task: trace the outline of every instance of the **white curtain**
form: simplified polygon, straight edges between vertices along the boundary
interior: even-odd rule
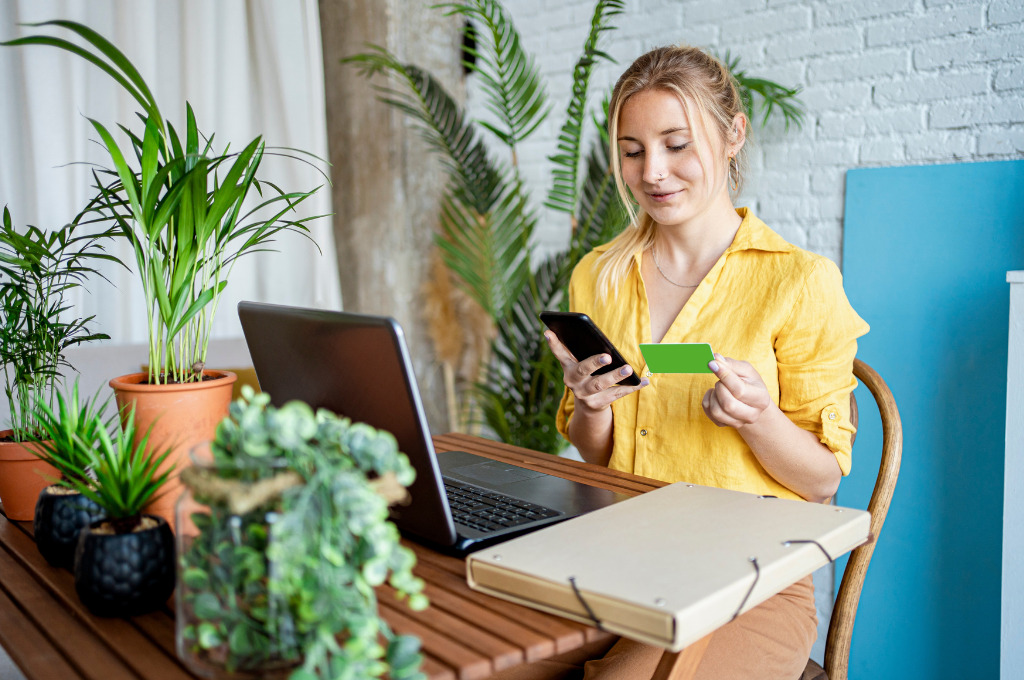
[[[292,147],[327,159],[323,74],[317,0],[3,0],[0,4],[0,40],[41,32],[77,41],[70,32],[52,27],[34,28],[18,25],[64,18],[82,23],[108,38],[134,63],[150,86],[165,117],[179,131],[185,128],[185,101],[191,102],[201,132],[215,135],[215,147],[239,149],[260,134],[269,147]],[[121,123],[138,131],[137,104],[106,74],[80,58],[49,46],[0,47],[0,206],[7,205],[16,224],[52,228],[69,222],[92,197],[89,162],[110,166],[87,119],[94,118],[111,130]],[[294,234],[282,235],[273,246],[275,252],[253,254],[240,260],[231,275],[214,322],[214,338],[241,337],[235,306],[241,299],[326,308],[341,308],[330,217],[311,222],[311,236],[322,253],[309,240]],[[92,329],[111,335],[111,345],[146,341],[143,295],[133,273],[113,266],[103,268],[111,283],[97,281],[73,300],[76,316],[97,315]],[[289,192],[324,185],[305,205],[305,215],[331,214],[330,189],[323,175],[307,165],[278,158],[265,158],[260,173]],[[132,257],[125,243],[118,243],[114,252],[131,267]]]

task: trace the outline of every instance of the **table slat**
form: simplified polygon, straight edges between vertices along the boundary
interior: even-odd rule
[[[457,611],[449,611],[438,602],[444,598],[440,595],[437,599],[431,600],[431,611],[429,616],[418,616],[417,620],[443,636],[457,642],[466,647],[480,653],[490,660],[492,671],[498,671],[523,662],[524,656],[521,649],[507,641],[500,633],[500,629],[492,630],[476,621],[469,621],[461,617]],[[396,600],[397,592],[385,586],[381,591],[387,600],[387,607],[405,615],[415,615]],[[430,590],[436,595],[442,591]]]
[[[24,613],[14,601],[9,598],[4,590],[0,588],[0,642],[12,660],[28,678],[36,677],[81,678],[77,668],[70,665],[68,661],[37,626],[35,621]],[[0,586],[10,573],[0,568]],[[116,680],[113,676],[108,680]]]

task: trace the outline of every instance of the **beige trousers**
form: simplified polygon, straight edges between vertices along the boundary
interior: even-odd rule
[[[817,620],[812,579],[808,576],[717,630],[714,634],[697,670],[696,680],[797,680],[803,671],[816,638]],[[651,678],[665,650],[621,637],[621,639],[588,644],[578,650],[544,660],[512,668],[492,676],[491,680],[640,680]]]

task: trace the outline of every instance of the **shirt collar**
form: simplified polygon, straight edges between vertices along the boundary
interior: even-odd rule
[[[771,252],[788,252],[794,250],[795,246],[788,242],[776,233],[754,214],[753,210],[748,207],[740,207],[735,209],[742,220],[732,243],[726,250],[725,254],[747,250],[757,250]],[[595,247],[594,251],[603,252],[609,249],[612,243],[611,241]],[[641,253],[637,251],[632,258],[639,269]]]
[[[736,208],[737,213],[743,220],[734,238],[733,243],[724,251],[727,253],[745,250],[759,250],[773,252],[785,252],[793,250],[794,246],[773,231],[747,207]]]

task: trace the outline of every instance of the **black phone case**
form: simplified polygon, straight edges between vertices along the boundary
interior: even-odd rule
[[[540,314],[540,318],[546,326],[552,330],[578,361],[603,353],[610,355],[611,363],[598,369],[592,375],[604,374],[618,369],[628,364],[611,342],[585,313],[545,311]],[[619,381],[618,384],[635,386],[640,384],[640,379],[634,368],[633,373]]]

